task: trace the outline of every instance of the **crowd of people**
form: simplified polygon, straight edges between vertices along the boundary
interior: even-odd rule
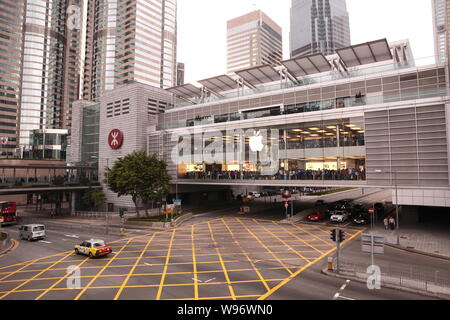
[[[262,175],[261,173],[253,171],[223,171],[219,169],[215,169],[211,171],[189,172],[184,175],[184,179],[207,180],[287,180],[350,180],[357,181],[366,179],[366,174],[365,170],[350,168],[352,169],[330,170],[305,170],[303,169],[287,171],[281,170],[274,175]]]

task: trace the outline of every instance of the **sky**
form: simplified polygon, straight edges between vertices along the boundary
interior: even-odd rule
[[[188,83],[224,74],[226,73],[226,22],[231,19],[246,14],[259,8],[283,28],[283,59],[289,59],[290,6],[292,0],[178,0],[178,42],[177,61],[185,63],[185,82]],[[351,42],[355,44],[386,38],[389,42],[404,39],[410,40],[415,59],[434,56],[434,47],[431,0],[347,0],[347,8],[350,18]]]

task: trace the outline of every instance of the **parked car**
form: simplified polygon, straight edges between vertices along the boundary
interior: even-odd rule
[[[46,235],[46,233],[45,226],[41,224],[31,224],[29,225],[24,225],[20,227],[19,231],[19,235],[20,239],[25,239],[29,241],[36,240],[41,240],[45,239]]]
[[[351,209],[351,213],[352,217],[355,217],[361,214],[363,214],[367,213],[367,211],[364,207],[363,205],[359,204],[354,204]]]
[[[341,223],[345,222],[349,219],[350,215],[349,212],[342,210],[335,210],[332,214],[330,218],[331,223],[332,222],[336,222]]]
[[[352,200],[340,200],[335,202],[329,207],[331,207],[330,210],[331,211],[339,210],[350,211],[352,207]]]
[[[74,250],[76,254],[82,254],[90,257],[91,258],[99,257],[108,255],[108,254],[112,253],[112,249],[110,246],[106,245],[104,241],[102,240],[90,239],[92,240],[87,240],[82,242],[80,245],[76,245]]]
[[[308,215],[307,219],[311,221],[318,222],[316,221],[321,221],[326,219],[326,215],[325,212],[318,210],[316,211],[315,211],[309,215]]]
[[[360,225],[366,225],[368,224],[370,220],[367,214],[359,213],[361,214],[356,215],[354,219],[353,220],[354,223]]]
[[[249,192],[249,195],[254,197],[255,198],[259,198],[261,197],[261,193],[257,192]]]

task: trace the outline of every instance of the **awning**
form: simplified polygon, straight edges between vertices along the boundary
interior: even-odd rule
[[[170,88],[166,89],[168,91],[175,94],[177,96],[181,98],[188,99],[196,98],[201,97],[201,89],[191,84],[186,84],[184,85]]]
[[[255,67],[234,72],[242,78],[251,85],[255,86],[258,85],[272,82],[280,80],[280,75],[278,71],[274,69],[271,65],[263,65]]]
[[[232,90],[237,88],[237,84],[236,81],[229,76],[227,75],[222,75],[216,77],[198,81],[201,84],[205,87],[217,93]]]
[[[332,69],[330,64],[323,54],[315,54],[288,60],[282,62],[282,65],[285,66],[289,73],[293,76],[297,78],[308,75],[331,71]]]
[[[386,39],[382,39],[374,41],[356,45],[350,47],[338,49],[336,51],[339,56],[344,63],[348,67],[352,67],[367,64],[389,60],[392,60],[393,58],[389,45]]]

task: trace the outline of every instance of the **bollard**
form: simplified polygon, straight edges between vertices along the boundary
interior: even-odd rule
[[[328,265],[328,271],[333,271],[333,257],[328,257],[328,262],[327,267]]]

